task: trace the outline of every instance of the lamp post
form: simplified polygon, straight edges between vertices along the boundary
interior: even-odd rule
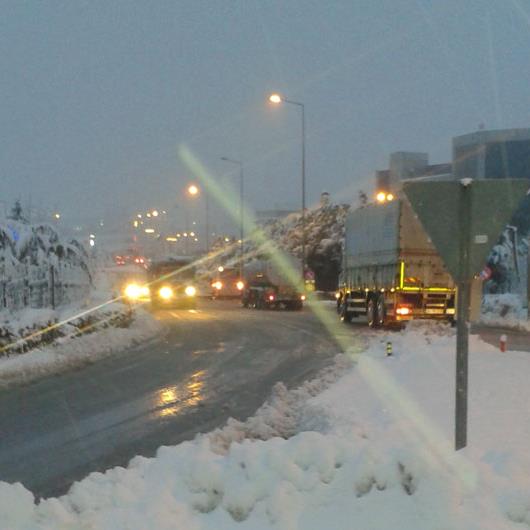
[[[208,255],[209,249],[209,197],[207,191],[203,190],[205,201],[205,229],[206,233],[205,244],[206,248],[205,249]],[[192,197],[197,197],[201,193],[201,189],[195,184],[190,184],[187,189],[188,194]],[[187,232],[189,232],[189,228],[187,225],[186,228]]]
[[[269,101],[274,104],[288,103],[296,106],[301,109],[301,132],[302,140],[301,145],[302,149],[301,172],[301,193],[302,211],[301,215],[302,233],[302,280],[305,288],[306,251],[306,228],[305,224],[306,196],[305,162],[305,108],[303,103],[286,99],[276,93],[269,96]]]
[[[186,255],[189,255],[189,240],[190,236],[189,219],[189,207],[186,203],[185,214],[185,249]],[[187,187],[186,192],[190,198],[194,198],[198,196],[200,190],[196,184],[191,184]]]
[[[239,205],[240,227],[240,278],[244,277],[243,276],[243,256],[244,250],[243,246],[244,238],[244,210],[243,206],[244,190],[244,182],[243,165],[241,161],[233,159],[226,157],[220,157],[223,161],[238,165],[240,172],[240,196]]]

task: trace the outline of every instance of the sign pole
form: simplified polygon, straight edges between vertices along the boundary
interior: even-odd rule
[[[467,444],[467,419],[468,397],[468,362],[469,328],[470,284],[469,273],[469,258],[471,231],[471,205],[472,181],[463,181],[459,189],[459,196],[458,200],[459,208],[458,218],[460,231],[459,236],[460,272],[457,288],[457,334],[456,341],[455,422],[455,451],[464,448]]]
[[[455,281],[457,289],[456,318],[457,326],[455,400],[455,449],[459,450],[467,446],[468,362],[468,350],[470,311],[473,276],[482,270],[493,245],[525,196],[529,194],[530,181],[526,179],[481,179],[475,180],[468,178],[462,180],[426,181],[406,181],[403,188],[406,195],[434,246],[439,253],[448,271]]]

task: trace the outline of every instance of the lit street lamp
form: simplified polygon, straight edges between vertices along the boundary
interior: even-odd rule
[[[206,253],[210,252],[209,251],[209,196],[206,190],[204,190],[205,206],[205,222],[206,240],[205,238]],[[198,196],[201,190],[196,184],[190,184],[187,189],[188,194],[192,197]],[[189,227],[187,225],[185,230],[189,231]],[[198,239],[195,240],[198,241]]]
[[[240,170],[240,199],[239,203],[240,225],[240,276],[242,279],[243,273],[243,256],[244,248],[243,250],[244,232],[244,211],[243,207],[244,187],[243,166],[242,162],[237,160],[231,159],[227,157],[221,157],[221,160],[234,164],[238,165]]]
[[[302,198],[301,196],[302,208],[301,220],[302,228],[302,278],[305,286],[306,253],[306,232],[305,221],[306,199],[305,165],[305,108],[303,103],[282,98],[279,94],[275,93],[269,96],[269,101],[274,104],[286,103],[298,106],[301,110],[301,129],[302,143],[301,180],[302,180],[301,184],[302,190],[301,189]]]

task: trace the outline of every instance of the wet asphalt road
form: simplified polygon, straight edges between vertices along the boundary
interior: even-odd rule
[[[164,323],[164,334],[148,343],[81,369],[42,379],[27,386],[15,387],[0,392],[0,480],[22,483],[39,497],[55,496],[66,492],[70,485],[93,471],[101,471],[117,465],[125,465],[136,454],[152,456],[159,446],[177,443],[222,425],[230,415],[241,420],[253,414],[268,396],[274,384],[280,380],[292,387],[311,377],[341,350],[308,308],[301,312],[244,310],[235,301],[203,301],[197,311],[167,310],[154,315]]]

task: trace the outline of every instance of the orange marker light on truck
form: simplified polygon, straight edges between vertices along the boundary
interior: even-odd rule
[[[408,315],[411,313],[411,309],[408,307],[398,306],[396,310],[396,313],[403,316]]]

